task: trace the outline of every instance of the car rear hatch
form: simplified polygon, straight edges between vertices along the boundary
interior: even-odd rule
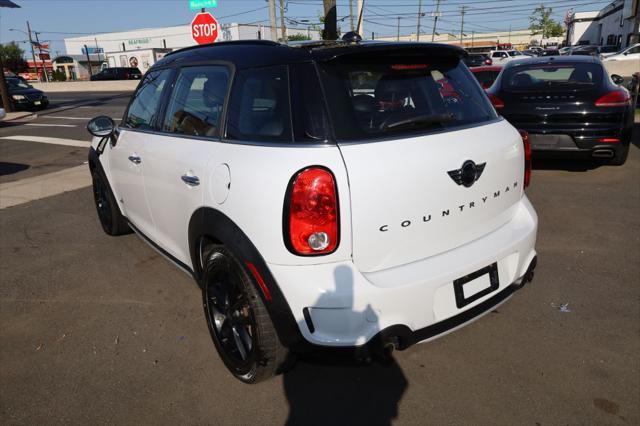
[[[533,134],[554,135],[546,138],[550,142],[558,139],[555,135],[566,135],[579,144],[583,138],[595,138],[612,134],[612,128],[619,128],[625,112],[618,108],[596,108],[595,103],[602,94],[602,68],[599,64],[586,62],[562,63],[555,62],[530,65],[521,65],[505,70],[501,80],[501,86],[497,95],[504,104],[501,112],[506,119],[517,128],[526,130]],[[536,149],[538,139],[534,135],[531,145]],[[557,148],[570,148],[564,145]],[[575,144],[570,142],[575,149]]]
[[[372,272],[410,263],[454,249],[492,232],[510,220],[522,195],[524,161],[522,140],[517,131],[505,121],[498,118],[477,83],[452,50],[414,48],[360,53],[340,57],[320,64],[320,71],[331,113],[335,135],[345,163],[349,179],[352,217],[353,261],[362,272]]]

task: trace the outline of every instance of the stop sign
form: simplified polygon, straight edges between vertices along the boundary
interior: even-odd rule
[[[206,12],[204,13],[200,13],[196,15],[191,23],[191,34],[194,41],[199,44],[214,43],[218,37],[218,24],[215,18],[210,13]]]

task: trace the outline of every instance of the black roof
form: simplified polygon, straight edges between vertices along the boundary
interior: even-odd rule
[[[596,63],[600,63],[599,59],[593,56],[581,55],[559,55],[557,56],[549,56],[533,57],[525,59],[521,59],[510,61],[505,64],[505,68],[509,67],[513,67],[522,65],[526,65],[546,63],[551,64],[555,62],[562,63],[573,63],[577,62]]]
[[[299,43],[292,43],[287,45],[264,40],[237,41],[221,42],[190,47],[172,52],[154,64],[153,68],[165,66],[175,63],[191,63],[213,61],[226,61],[234,63],[237,68],[254,67],[314,61],[328,61],[345,55],[372,54],[383,51],[392,51],[399,54],[421,51],[425,54],[436,54],[440,56],[454,56],[460,58],[465,57],[467,53],[459,47],[445,44],[435,43],[400,42],[381,42],[371,41],[354,43],[338,41],[322,41]]]

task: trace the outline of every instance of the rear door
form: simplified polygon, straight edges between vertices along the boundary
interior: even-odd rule
[[[125,216],[141,231],[147,235],[152,235],[154,228],[154,223],[145,197],[144,186],[143,170],[146,165],[144,154],[147,150],[147,145],[154,141],[153,125],[158,113],[163,90],[166,86],[171,75],[171,70],[149,72],[139,87],[131,102],[122,124],[119,129],[119,134],[116,143],[109,148],[109,166],[111,174],[111,183]]]
[[[349,177],[351,200],[354,263],[364,272],[380,270],[420,260],[455,248],[491,232],[510,220],[522,195],[523,161],[522,141],[516,130],[496,115],[476,81],[456,57],[437,57],[434,53],[421,55],[419,51],[407,55],[386,52],[351,60],[347,57],[320,65],[336,135]]]
[[[203,205],[204,193],[211,184],[210,177],[214,170],[208,168],[208,163],[213,160],[219,145],[219,126],[230,74],[227,66],[217,65],[185,67],[179,70],[169,96],[161,127],[161,134],[154,137],[153,141],[144,148],[145,166],[144,170],[145,190],[155,223],[154,241],[176,258],[185,264],[190,265],[188,238],[188,226],[193,212]]]

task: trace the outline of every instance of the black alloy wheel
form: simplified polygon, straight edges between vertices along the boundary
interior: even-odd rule
[[[94,167],[91,167],[94,200],[100,223],[105,233],[112,236],[127,234],[132,232],[125,217],[121,213],[112,192],[107,180],[101,172]]]
[[[99,218],[104,230],[108,233],[108,231],[112,226],[112,212],[107,192],[108,190],[99,175],[95,172],[92,173],[93,183],[93,191],[96,208]]]
[[[283,371],[293,360],[288,351],[280,342],[265,305],[253,281],[244,265],[229,250],[222,246],[215,246],[205,250],[202,281],[203,303],[205,316],[212,339],[221,358],[228,370],[237,378],[246,383],[256,383],[269,378]]]
[[[254,356],[254,336],[256,329],[256,321],[246,293],[243,288],[241,279],[236,272],[230,268],[225,269],[219,268],[213,272],[206,283],[205,296],[207,307],[207,317],[209,324],[228,359],[232,362],[236,370],[241,374],[247,370]]]

